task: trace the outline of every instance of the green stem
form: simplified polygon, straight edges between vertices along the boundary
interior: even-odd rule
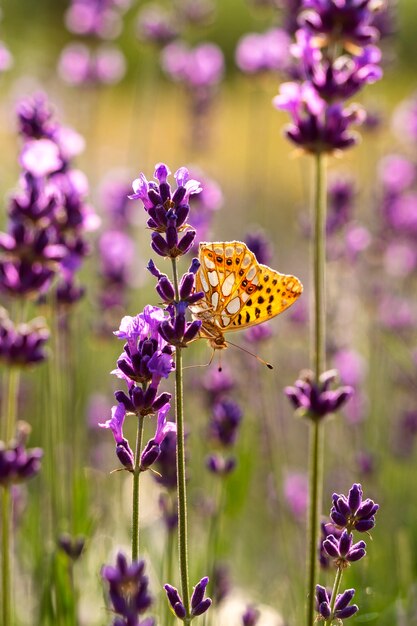
[[[329,619],[325,621],[324,626],[331,626],[333,620],[333,616],[335,605],[341,582],[343,573],[343,567],[338,567],[332,591],[330,606],[331,615]]]
[[[326,309],[325,282],[326,254],[326,208],[327,196],[325,158],[321,153],[317,153],[315,157],[314,218],[314,260],[313,264],[314,272],[314,334],[312,343],[313,349],[313,363],[315,379],[317,382],[325,367],[325,331]],[[317,548],[322,497],[324,432],[321,421],[312,419],[310,423],[309,478],[310,490],[309,517],[307,551],[307,574],[308,578],[307,617],[307,626],[313,626],[315,618],[315,590],[318,565]]]
[[[138,417],[138,422],[136,439],[135,464],[133,475],[132,511],[132,561],[137,561],[139,557],[139,484],[141,471],[140,468],[140,457],[142,445],[144,422],[144,417],[140,415]]]
[[[187,512],[185,461],[184,411],[183,413],[183,381],[182,348],[176,347],[176,356],[175,391],[177,438],[177,487],[178,509],[178,547],[182,598],[186,613],[184,620],[185,625],[191,622],[190,608],[189,579],[188,575]],[[173,278],[176,302],[179,302],[179,292],[177,266],[176,259],[172,259]]]
[[[11,626],[12,621],[11,598],[11,588],[10,584],[11,580],[10,553],[11,549],[10,523],[11,515],[11,502],[10,491],[8,487],[2,487],[1,513],[2,523],[2,614],[2,624],[5,626]]]
[[[6,444],[15,436],[16,425],[17,403],[20,375],[20,370],[16,367],[11,367],[9,371],[8,381],[6,418],[5,439]]]
[[[214,575],[218,557],[218,553],[221,515],[224,509],[226,494],[226,478],[223,476],[218,476],[216,492],[214,500],[215,510],[211,517],[207,544],[208,550],[207,561],[210,580],[207,595],[209,596],[213,593]]]
[[[2,530],[2,614],[4,626],[9,626],[12,622],[11,581],[11,563],[10,558],[12,547],[12,538],[10,528],[12,509],[12,501],[9,487],[5,486],[2,490],[1,506]],[[19,369],[12,367],[5,378],[6,383],[5,388],[6,395],[5,404],[4,426],[5,440],[6,445],[12,439],[15,434],[17,410],[17,403],[20,375]]]
[[[325,367],[325,338],[326,316],[326,295],[325,290],[326,268],[326,229],[327,197],[326,172],[326,163],[324,155],[317,153],[315,157],[315,176],[314,209],[315,213],[314,222],[314,330],[314,353],[313,360],[316,379],[322,374]]]
[[[164,555],[164,580],[171,582],[173,578],[174,545],[174,537],[175,533],[172,529],[167,529],[166,542],[166,549]],[[163,619],[162,623],[166,626],[173,623],[173,614],[167,601],[163,605]]]

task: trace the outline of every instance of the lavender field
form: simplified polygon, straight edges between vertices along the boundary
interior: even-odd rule
[[[0,10],[0,140],[2,146],[0,236],[0,626],[190,626],[343,626],[417,626],[417,332],[417,74],[415,69],[417,10],[414,0],[65,0],[4,0]]]

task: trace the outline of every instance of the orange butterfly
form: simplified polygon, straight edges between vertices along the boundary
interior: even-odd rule
[[[247,328],[264,322],[281,313],[297,300],[303,290],[301,282],[294,276],[281,274],[264,265],[258,263],[254,255],[243,242],[234,241],[230,242],[199,243],[199,260],[201,264],[196,276],[196,290],[204,292],[204,298],[191,307],[193,317],[202,321],[200,336],[208,339],[210,346],[214,349],[226,349],[227,345],[224,334],[228,332]]]

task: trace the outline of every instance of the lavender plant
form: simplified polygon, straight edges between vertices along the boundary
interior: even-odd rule
[[[190,195],[201,191],[198,181],[191,179],[186,168],[180,168],[175,175],[177,187],[173,193],[167,179],[171,171],[162,163],[156,166],[155,175],[156,182],[147,180],[143,174],[133,182],[133,199],[140,199],[148,215],[147,225],[152,231],[151,246],[158,255],[171,258],[173,281],[150,261],[148,268],[157,279],[156,291],[167,309],[148,306],[136,318],[124,317],[116,335],[127,341],[113,373],[127,383],[128,393],[121,390],[114,393],[119,404],[112,409],[112,419],[101,425],[112,430],[116,444],[116,453],[124,468],[133,474],[132,521],[132,563],[137,563],[139,555],[139,474],[150,468],[161,456],[163,442],[170,433],[176,433],[176,468],[178,507],[178,546],[181,587],[181,597],[175,587],[167,583],[165,587],[169,603],[174,613],[186,624],[209,608],[212,601],[204,596],[208,578],[201,579],[190,598],[188,571],[188,541],[185,466],[185,443],[183,391],[182,351],[196,337],[200,327],[200,321],[187,322],[186,317],[187,306],[201,299],[202,294],[195,292],[195,274],[199,266],[197,258],[192,261],[189,271],[179,278],[177,266],[178,259],[191,249],[197,232],[187,224]],[[168,377],[175,369],[175,424],[166,420],[171,395],[166,392],[158,393],[161,380]],[[126,412],[135,414],[138,420],[135,453],[131,448],[122,431]],[[158,420],[155,435],[142,450],[142,442],[144,418],[158,411]]]
[[[316,548],[322,495],[323,431],[321,418],[331,404],[334,410],[341,395],[328,393],[325,370],[326,352],[326,297],[325,293],[326,239],[326,155],[345,150],[357,143],[358,137],[352,131],[352,126],[366,119],[364,111],[356,105],[346,104],[346,100],[360,91],[364,86],[381,78],[382,72],[379,66],[381,55],[374,43],[380,34],[373,24],[374,13],[373,4],[369,1],[358,3],[347,0],[303,0],[297,20],[299,27],[295,34],[296,44],[291,48],[297,63],[299,81],[281,84],[280,93],[274,100],[274,106],[290,113],[293,123],[286,128],[286,138],[314,157],[314,241],[313,245],[314,323],[312,358],[315,382],[299,385],[289,394],[297,407],[310,412],[310,501],[309,524],[307,626],[311,626],[314,620],[314,595],[317,573]]]
[[[380,506],[370,499],[364,500],[362,488],[359,483],[355,483],[350,490],[347,497],[341,494],[333,494],[333,505],[330,512],[331,520],[339,532],[329,535],[323,540],[322,547],[323,551],[333,560],[336,567],[336,577],[331,592],[321,585],[316,585],[316,609],[318,613],[317,619],[324,622],[324,626],[330,626],[334,623],[351,617],[359,610],[357,605],[350,603],[355,593],[355,589],[349,589],[339,593],[344,571],[353,563],[363,558],[366,554],[366,543],[362,540],[354,543],[353,531],[361,533],[368,533],[375,525],[375,515]]]

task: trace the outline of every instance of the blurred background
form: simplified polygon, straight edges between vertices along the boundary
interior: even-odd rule
[[[215,624],[240,624],[244,607],[251,602],[263,608],[260,626],[297,625],[303,612],[305,517],[307,497],[307,427],[295,417],[283,390],[309,365],[310,225],[309,213],[312,163],[285,139],[283,131],[288,116],[271,105],[284,79],[290,39],[282,42],[280,67],[250,72],[236,62],[237,46],[244,35],[284,26],[291,2],[182,0],[149,3],[121,0],[103,17],[93,17],[77,2],[50,0],[4,0],[1,7],[0,141],[1,145],[0,191],[3,201],[0,224],[6,231],[9,197],[19,187],[21,141],[16,118],[16,104],[42,91],[53,107],[55,120],[77,132],[76,166],[88,179],[88,204],[96,218],[86,236],[89,250],[79,275],[85,296],[54,322],[69,331],[49,346],[50,361],[22,377],[19,416],[32,424],[31,444],[45,447],[48,471],[16,496],[20,506],[16,527],[21,548],[16,563],[17,593],[28,599],[18,612],[18,624],[50,624],[59,597],[67,601],[67,564],[56,550],[56,538],[64,532],[85,538],[86,547],[72,574],[78,603],[76,620],[54,623],[99,625],[108,622],[98,570],[122,545],[128,550],[130,526],[130,476],[118,471],[112,436],[96,426],[109,418],[117,382],[110,375],[123,346],[113,335],[123,315],[135,315],[147,304],[158,304],[154,280],[145,269],[151,254],[142,203],[125,199],[140,171],[151,180],[156,162],[165,162],[173,171],[186,164],[208,193],[192,210],[189,222],[198,226],[200,240],[250,242],[259,260],[282,272],[297,275],[306,287],[302,299],[258,337],[238,332],[234,341],[274,364],[272,373],[250,356],[230,347],[223,356],[223,376],[219,383],[216,358],[210,367],[195,367],[209,362],[211,350],[200,340],[186,352],[186,418],[188,431],[191,581],[217,566]],[[329,160],[329,203],[333,217],[342,205],[343,219],[328,235],[328,367],[338,367],[343,383],[354,386],[356,395],[343,414],[327,424],[323,514],[328,514],[333,491],[346,493],[353,482],[362,482],[366,494],[382,505],[365,563],[346,572],[346,587],[356,586],[361,611],[350,622],[389,625],[417,624],[417,503],[413,487],[416,464],[417,408],[416,278],[417,222],[415,179],[417,152],[416,56],[417,6],[414,0],[391,1],[382,39],[384,78],[366,88],[360,99],[368,113],[360,145]],[[143,477],[142,512],[144,557],[148,558],[153,595],[163,605],[164,557],[170,541],[159,502],[164,489],[149,472]],[[237,468],[224,480],[207,472],[204,459],[218,444],[207,434],[214,408],[226,400],[237,404],[242,417],[233,451]],[[413,172],[404,203],[411,216],[405,228],[387,227],[384,210],[388,180],[400,178],[406,162]],[[178,69],[181,56],[178,40],[191,47],[209,42],[219,47],[185,80]],[[56,477],[62,482],[61,513],[55,529],[47,515],[48,491]],[[62,387],[54,392],[50,369],[55,364],[63,370]],[[28,316],[49,315],[45,303],[30,302]],[[58,405],[62,414],[61,431],[48,433]],[[127,424],[125,436],[134,440],[134,425]],[[323,572],[322,584],[331,584],[332,574]],[[5,297],[1,304],[10,310],[12,301]]]

